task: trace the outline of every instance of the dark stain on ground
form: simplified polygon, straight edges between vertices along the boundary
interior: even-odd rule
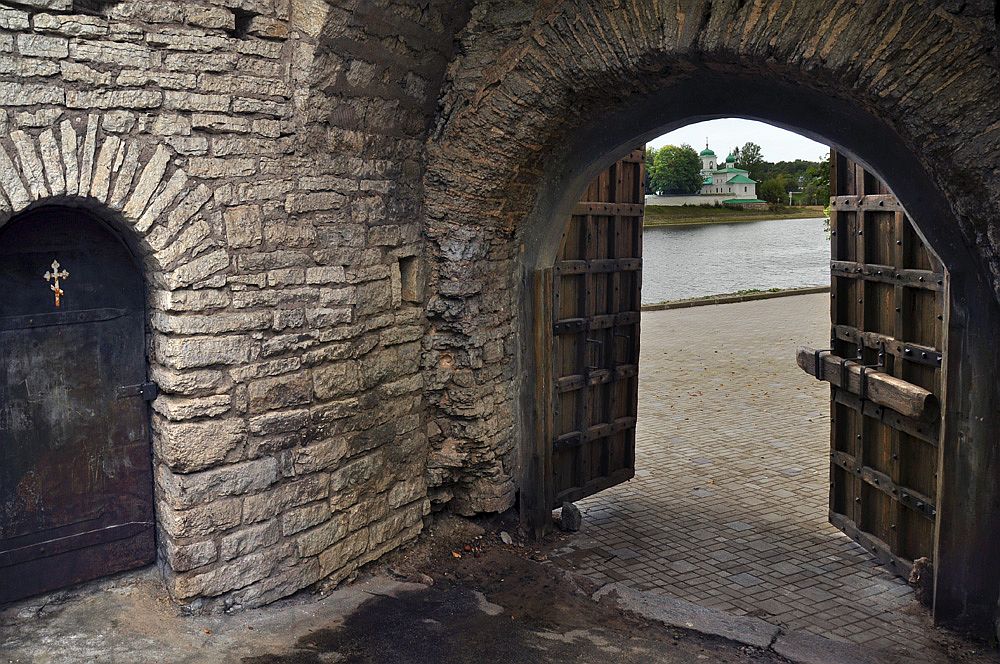
[[[530,547],[502,544],[498,531],[452,532],[439,527],[437,535],[423,538],[420,544],[388,561],[387,569],[401,578],[434,580],[426,590],[403,593],[397,597],[373,596],[340,624],[312,632],[299,640],[292,651],[243,659],[246,664],[316,664],[330,662],[361,664],[388,662],[454,664],[493,662],[536,663],[540,661],[607,662],[704,662],[741,664],[785,661],[768,652],[763,652],[652,623],[621,610],[610,601],[595,602],[589,597],[596,587],[569,577],[544,560],[545,554]],[[493,606],[489,612],[483,611],[483,595]]]
[[[396,598],[380,597],[369,600],[350,616],[342,626],[317,631],[300,639],[294,652],[281,656],[266,656],[243,660],[249,664],[316,664],[332,661],[324,656],[336,652],[341,658],[334,661],[355,664],[371,664],[387,662],[442,663],[522,662],[539,661],[538,652],[528,649],[522,642],[519,625],[508,616],[490,616],[480,610],[476,596],[467,590],[452,587],[405,593]]]

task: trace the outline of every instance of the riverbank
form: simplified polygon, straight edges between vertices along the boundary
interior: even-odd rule
[[[644,227],[733,223],[769,220],[792,219],[815,219],[824,217],[823,206],[795,206],[785,207],[779,210],[745,210],[719,207],[645,205]]]
[[[809,286],[805,287],[761,289],[750,289],[733,293],[719,294],[646,304],[641,305],[641,311],[660,311],[712,305],[756,301],[792,296],[824,293],[830,290],[830,286]]]

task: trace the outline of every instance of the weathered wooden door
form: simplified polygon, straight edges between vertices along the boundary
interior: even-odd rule
[[[544,462],[538,466],[545,492],[537,498],[534,526],[542,528],[551,510],[566,501],[575,501],[630,479],[634,475],[638,377],[643,202],[643,149],[636,149],[601,173],[589,186],[567,221],[560,249],[553,268],[540,271],[535,280],[536,357],[539,364],[536,443]]]
[[[944,404],[943,375],[948,359],[942,354],[948,313],[947,276],[940,260],[930,251],[888,187],[852,160],[833,152],[831,160],[831,239],[832,245],[831,350],[800,349],[798,362],[806,371],[831,383],[831,462],[830,521],[900,575],[909,575],[913,561],[923,558],[933,564],[937,515],[940,430]]]
[[[50,206],[24,214],[0,229],[0,603],[153,562],[155,558],[151,466],[146,397],[150,396],[144,350],[144,295],[140,271],[127,248],[104,225],[80,211]]]

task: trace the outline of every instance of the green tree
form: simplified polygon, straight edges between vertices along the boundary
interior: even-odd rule
[[[778,204],[782,204],[787,202],[787,196],[789,180],[783,173],[764,181],[758,188],[758,197],[771,203]]]
[[[644,153],[644,164],[645,168],[644,177],[644,186],[646,193],[650,193],[654,191],[651,185],[651,175],[657,150],[653,145],[646,145]]]
[[[820,162],[811,164],[807,167],[802,179],[803,183],[802,189],[805,202],[812,205],[821,204],[825,205],[829,204],[830,188],[830,172],[829,155],[826,155]]]
[[[691,194],[699,191],[702,183],[701,171],[701,161],[697,152],[689,145],[685,144],[680,146],[667,145],[656,152],[651,169],[650,184],[653,191],[671,194]]]
[[[752,175],[764,162],[760,146],[752,142],[748,142],[741,148],[734,149],[734,155],[736,158],[736,167],[745,170],[750,171]]]

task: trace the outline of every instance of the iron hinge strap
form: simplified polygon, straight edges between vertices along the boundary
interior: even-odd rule
[[[118,399],[137,396],[141,396],[146,401],[153,401],[158,395],[158,386],[153,382],[150,381],[139,384],[119,387],[116,395]]]
[[[884,341],[880,346],[877,363],[873,365],[861,365],[860,372],[859,396],[862,403],[867,400],[868,384],[868,379],[869,371],[881,369],[885,367],[885,359],[886,355]]]
[[[814,376],[819,381],[824,381],[823,372],[823,366],[821,360],[821,355],[824,353],[829,353],[833,351],[833,348],[823,349],[815,350],[814,355]]]

